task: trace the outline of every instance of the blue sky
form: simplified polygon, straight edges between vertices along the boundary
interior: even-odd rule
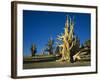
[[[66,21],[66,17],[67,15],[71,17],[71,18],[75,17],[74,21],[75,21],[74,31],[75,35],[79,37],[81,45],[85,41],[89,39],[90,39],[90,29],[91,31],[90,27],[91,25],[90,19],[91,21],[91,15],[87,13],[73,13],[67,12],[69,13],[65,12],[53,12],[39,11],[23,10],[23,50],[24,56],[28,56],[32,54],[31,53],[30,48],[33,43],[36,44],[37,48],[37,53],[40,53],[47,43],[48,39],[51,37],[53,38],[56,43],[56,41],[57,35],[63,32],[64,32],[65,23]]]

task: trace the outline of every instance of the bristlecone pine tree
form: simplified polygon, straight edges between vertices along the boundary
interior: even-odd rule
[[[48,41],[47,45],[46,43],[46,47],[45,51],[47,51],[49,55],[52,55],[53,53],[53,49],[54,41],[51,37]]]
[[[34,44],[32,44],[31,49],[31,55],[32,57],[35,56],[35,55],[37,51],[36,45]]]
[[[67,18],[65,25],[64,32],[63,34],[57,36],[57,39],[62,43],[58,45],[58,46],[62,48],[61,51],[61,59],[57,61],[64,61],[69,62],[72,60],[70,58],[72,57],[70,56],[72,47],[76,44],[76,38],[74,34],[74,18],[72,21],[71,19],[68,15]],[[79,51],[80,52],[76,53],[77,54],[73,56],[75,60],[76,57],[81,58],[77,55],[81,52]]]

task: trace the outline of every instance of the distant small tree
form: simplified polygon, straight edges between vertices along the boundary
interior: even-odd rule
[[[55,50],[55,54],[61,55],[60,54],[60,47],[58,45]]]
[[[45,55],[45,49],[43,47],[42,51],[42,55]]]
[[[35,56],[35,55],[37,51],[36,45],[34,44],[32,44],[31,49],[31,53],[32,57]]]
[[[81,45],[81,49],[84,49],[84,45],[82,43]]]
[[[84,46],[85,47],[86,47],[90,48],[91,44],[91,42],[92,41],[89,40],[85,41]]]
[[[46,50],[49,54],[53,54],[53,50],[54,46],[53,48],[54,42],[54,41],[51,37],[48,41],[47,45],[46,43],[46,47],[45,52]]]
[[[88,40],[84,42],[84,48],[87,48],[87,54],[90,54],[91,48],[91,42],[92,41]]]

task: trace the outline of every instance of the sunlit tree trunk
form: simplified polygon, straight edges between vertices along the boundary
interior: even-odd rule
[[[73,34],[74,30],[73,32],[74,26],[74,22],[71,20],[72,19],[67,16],[67,20],[65,25],[64,32],[62,35],[58,35],[58,38],[56,38],[62,42],[62,44],[58,45],[62,48],[61,53],[62,57],[61,57],[60,61],[65,61],[70,62],[70,51],[75,43],[75,39],[73,37],[74,35]],[[70,20],[69,21],[69,19],[70,19]]]

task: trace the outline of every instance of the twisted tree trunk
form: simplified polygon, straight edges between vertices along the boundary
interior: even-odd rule
[[[67,19],[64,30],[64,34],[63,34],[59,36],[58,37],[58,41],[59,39],[62,43],[62,44],[58,46],[62,48],[61,53],[62,57],[61,57],[60,61],[65,61],[70,62],[70,52],[72,48],[75,43],[75,41],[73,37],[74,35],[73,34],[74,30],[73,32],[74,27],[74,23],[75,22],[71,21],[71,17],[69,22],[69,18],[67,15]]]

